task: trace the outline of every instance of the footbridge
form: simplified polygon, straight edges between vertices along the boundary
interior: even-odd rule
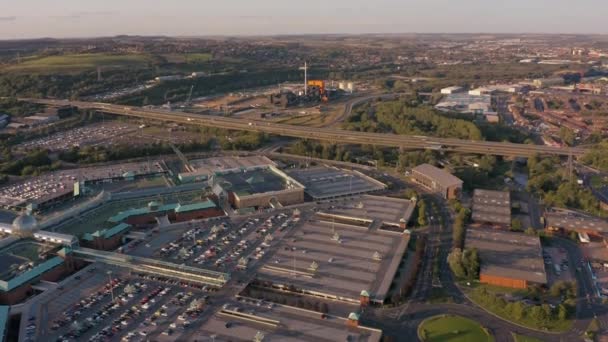
[[[145,273],[172,278],[178,280],[207,285],[221,287],[229,280],[229,274],[183,265],[146,258],[127,255],[114,252],[109,252],[86,248],[79,248],[72,251],[74,256],[92,262],[101,262],[130,269],[137,272]]]

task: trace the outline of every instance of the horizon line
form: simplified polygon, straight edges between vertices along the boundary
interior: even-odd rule
[[[45,36],[14,38],[0,38],[0,42],[5,41],[45,40],[68,40],[91,39],[104,39],[122,37],[161,38],[254,38],[291,37],[320,36],[373,36],[418,35],[504,35],[525,36],[529,35],[534,36],[555,36],[559,35],[574,36],[608,36],[608,33],[589,33],[557,32],[553,33],[545,32],[482,32],[378,32],[356,33],[342,33],[338,32],[330,33],[306,33],[264,34],[249,34],[245,33],[239,34],[223,34],[201,35],[140,34],[129,34],[82,36]]]

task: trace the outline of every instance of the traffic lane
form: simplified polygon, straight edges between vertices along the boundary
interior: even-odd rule
[[[74,102],[73,105],[88,106],[116,114],[170,121],[178,121],[188,123],[214,126],[219,128],[236,129],[251,131],[256,131],[302,138],[312,138],[328,140],[351,141],[355,143],[368,143],[380,145],[401,147],[404,143],[419,148],[429,148],[429,143],[435,143],[447,146],[452,149],[462,150],[474,153],[486,153],[500,155],[523,155],[527,156],[533,153],[547,153],[561,155],[582,155],[585,151],[581,149],[572,148],[566,149],[547,146],[492,142],[471,141],[454,139],[436,138],[427,141],[427,137],[414,137],[402,135],[356,132],[323,128],[317,128],[313,129],[290,125],[261,122],[249,122],[238,119],[200,116],[192,117],[192,114],[138,108],[105,104],[100,104],[81,102]]]
[[[578,291],[576,319],[573,325],[573,331],[584,332],[587,328],[593,318],[597,317],[600,322],[604,321],[608,322],[608,308],[604,305],[596,303],[595,294],[593,288],[593,283],[586,267],[582,266],[580,272],[575,272],[575,276],[578,284]],[[556,244],[566,249],[569,261],[572,265],[581,266],[580,262],[583,258],[582,252],[573,242],[562,239],[555,239]]]

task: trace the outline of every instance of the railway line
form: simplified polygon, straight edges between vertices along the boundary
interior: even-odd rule
[[[77,101],[37,99],[21,99],[27,101],[49,105],[69,105],[85,109],[91,109],[107,113],[132,117],[201,125],[225,129],[258,132],[298,138],[328,141],[352,144],[363,144],[410,149],[431,149],[435,150],[517,157],[527,157],[535,154],[579,157],[584,154],[586,150],[582,148],[566,148],[538,145],[519,144],[502,142],[476,141],[459,139],[431,137],[349,131],[331,128],[315,128],[275,123],[258,120],[249,120],[196,114],[157,109],[151,109],[102,103]]]

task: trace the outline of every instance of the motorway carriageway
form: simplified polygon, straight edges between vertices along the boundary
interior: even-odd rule
[[[326,128],[315,128],[274,123],[265,121],[253,120],[248,121],[240,119],[195,114],[108,104],[76,101],[27,99],[21,100],[50,105],[69,105],[87,109],[93,109],[107,113],[149,119],[153,119],[199,125],[233,130],[252,131],[299,138],[329,141],[350,144],[364,144],[413,149],[426,149],[518,157],[526,157],[536,154],[544,154],[579,157],[583,155],[586,150],[581,148],[565,148],[537,145],[519,144],[500,142],[477,141],[447,138],[436,138],[432,137],[360,132]]]

